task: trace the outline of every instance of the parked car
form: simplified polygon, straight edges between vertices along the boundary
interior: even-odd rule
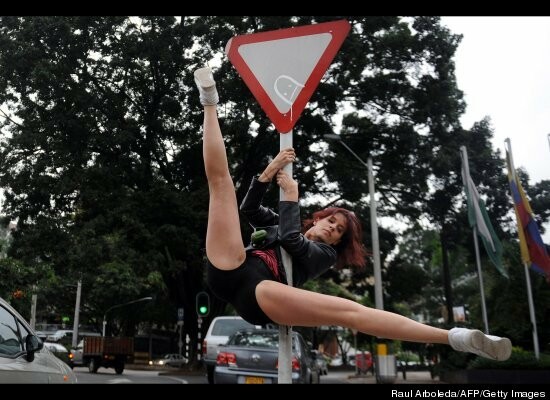
[[[0,297],[0,383],[76,383],[76,378],[69,366],[53,355],[44,345],[21,315],[4,300]]]
[[[240,329],[247,328],[256,328],[254,326],[238,316],[220,316],[213,319],[208,329],[202,344],[202,355],[203,361],[206,367],[207,379],[209,383],[213,383],[213,378],[219,346],[226,343],[231,335]],[[261,326],[255,326],[258,328]]]
[[[45,342],[44,347],[48,349],[51,353],[64,362],[69,365],[69,352],[66,347],[60,344],[56,343]]]
[[[149,361],[149,365],[154,366],[167,366],[180,368],[187,363],[187,359],[181,355],[176,353],[171,353],[169,354],[165,354],[162,358],[154,360]]]
[[[69,343],[72,338],[72,330],[58,330],[46,336],[46,341],[51,342],[58,342],[62,340],[67,341],[68,339]]]
[[[238,331],[231,336],[227,344],[220,347],[214,372],[214,383],[243,383],[276,384],[278,379],[279,333],[278,329],[248,329]],[[292,383],[320,383],[320,372],[317,367],[312,351],[303,338],[298,332],[293,332],[292,341]]]
[[[72,346],[73,330],[58,330],[52,334],[48,335],[46,339],[47,342],[53,342],[62,344],[68,346]],[[100,333],[94,332],[78,331],[78,340],[82,340],[84,337],[88,337],[92,336],[96,337],[100,337],[101,335]]]
[[[83,340],[79,340],[81,341],[77,344],[77,347],[70,350],[69,355],[69,365],[72,369],[76,366],[84,366],[83,359]]]

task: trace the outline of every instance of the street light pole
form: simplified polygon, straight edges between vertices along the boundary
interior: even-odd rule
[[[128,305],[143,301],[147,301],[152,300],[152,297],[146,297],[142,298],[131,301],[121,304],[113,306],[106,310],[103,317],[103,324],[102,336],[106,337],[105,336],[106,332],[106,324],[107,324],[106,320],[106,316],[108,312],[116,308],[122,307]]]
[[[379,245],[379,239],[377,221],[376,202],[374,194],[374,179],[373,172],[372,159],[369,155],[368,160],[368,176],[369,186],[370,208],[371,232],[373,251],[373,259],[375,283],[375,304],[376,308],[382,310],[384,309],[383,304],[382,281],[381,272],[381,265]]]
[[[79,319],[80,306],[81,296],[81,292],[82,282],[80,278],[77,283],[77,289],[75,306],[73,326],[72,344],[72,348],[76,348],[78,344]]]
[[[323,136],[327,139],[336,141],[345,147],[361,164],[367,168],[368,174],[368,180],[370,204],[371,233],[373,252],[373,261],[375,284],[375,307],[383,311],[382,279],[381,276],[381,266],[379,246],[379,240],[377,223],[376,204],[374,193],[374,180],[372,164],[372,158],[368,157],[368,163],[366,163],[343,141],[340,135],[332,134],[326,134]]]

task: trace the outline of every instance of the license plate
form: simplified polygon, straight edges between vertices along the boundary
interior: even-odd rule
[[[246,377],[245,380],[245,384],[263,384],[264,382],[264,378],[262,377]]]

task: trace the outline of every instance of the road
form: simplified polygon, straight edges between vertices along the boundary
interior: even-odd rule
[[[126,369],[122,375],[117,375],[113,369],[100,368],[96,374],[89,373],[87,368],[83,367],[75,367],[73,371],[76,375],[78,384],[175,384],[198,383],[206,383],[206,378],[202,379],[205,382],[192,382],[195,381],[200,381],[201,376],[184,376],[180,375],[176,376],[159,375],[159,371],[133,370]]]
[[[97,374],[90,374],[86,368],[77,366],[74,370],[79,384],[207,384],[206,375],[187,375],[175,369],[163,371],[153,370],[134,370],[126,369],[122,375],[117,375],[113,369],[100,368]],[[370,375],[366,376],[362,375],[355,377],[352,371],[329,371],[329,374],[321,377],[321,384],[376,384],[374,376]],[[428,371],[412,371],[407,373],[407,379],[404,381],[401,373],[396,378],[394,383],[399,384],[442,384],[438,379],[432,380]]]

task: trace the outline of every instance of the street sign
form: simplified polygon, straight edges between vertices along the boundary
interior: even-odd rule
[[[351,28],[347,20],[339,20],[330,22],[237,36],[228,41],[225,51],[229,59],[279,132],[284,133],[291,131]]]

